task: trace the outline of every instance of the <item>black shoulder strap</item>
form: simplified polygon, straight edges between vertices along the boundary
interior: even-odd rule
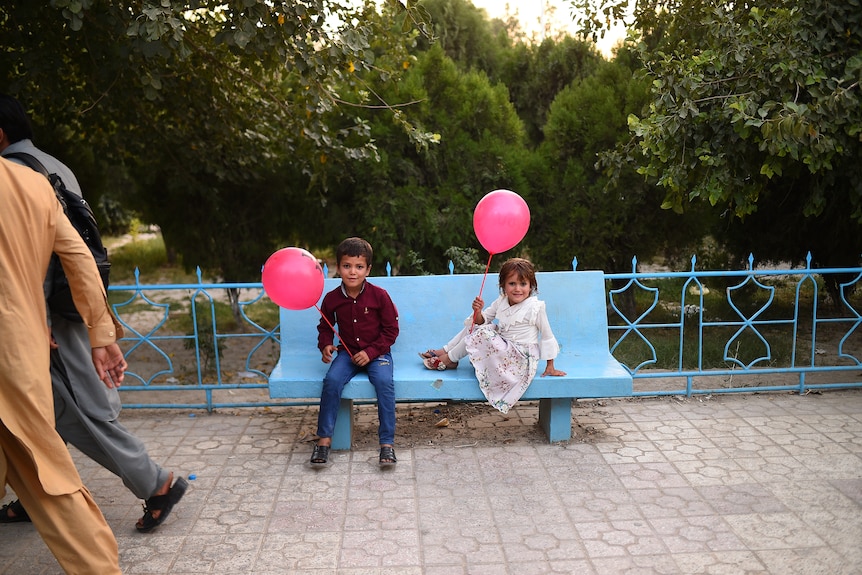
[[[7,159],[13,158],[21,160],[26,165],[32,169],[42,174],[47,178],[50,179],[50,174],[42,163],[34,156],[28,153],[22,152],[13,152],[2,156]]]

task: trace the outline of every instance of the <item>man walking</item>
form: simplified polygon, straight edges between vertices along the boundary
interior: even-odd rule
[[[83,485],[64,442],[55,430],[49,367],[49,340],[43,285],[52,251],[60,257],[70,282],[75,303],[86,323],[95,371],[105,385],[112,387],[122,383],[126,364],[116,339],[122,335],[122,328],[111,313],[96,265],[88,248],[69,221],[46,179],[31,169],[0,159],[0,273],[0,451],[0,496],[4,495],[7,482],[27,508],[34,525],[66,573],[101,575],[120,573],[116,539],[89,492]]]

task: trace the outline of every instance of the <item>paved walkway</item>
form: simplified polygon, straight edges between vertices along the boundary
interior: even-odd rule
[[[124,573],[137,574],[481,575],[558,573],[571,574],[862,574],[862,390],[806,395],[776,394],[596,401],[576,404],[576,436],[569,444],[545,444],[535,426],[536,406],[523,404],[507,417],[476,408],[477,415],[437,429],[434,423],[447,406],[398,406],[399,427],[409,431],[427,429],[427,438],[398,448],[399,463],[393,471],[378,470],[372,433],[365,431],[353,452],[337,452],[330,468],[317,472],[307,467],[316,412],[314,408],[239,409],[232,412],[125,411],[122,420],[145,440],[156,460],[193,479],[190,491],[165,524],[148,536],[136,533],[132,525],[141,513],[140,503],[114,477],[75,452],[82,475],[117,535]],[[58,566],[30,524],[0,525],[0,573],[19,575],[60,573]],[[374,431],[373,412],[365,406],[360,427]],[[488,434],[464,440],[484,427]]]

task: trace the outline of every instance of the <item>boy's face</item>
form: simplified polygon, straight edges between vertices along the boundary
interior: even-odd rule
[[[370,272],[370,266],[367,264],[365,256],[343,256],[339,262],[338,270],[343,283],[349,289],[356,289],[360,288]]]

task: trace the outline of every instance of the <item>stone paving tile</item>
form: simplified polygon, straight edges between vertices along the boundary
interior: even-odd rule
[[[607,522],[615,520],[644,520],[639,501],[635,499],[632,492],[616,489],[597,489],[586,491],[559,491],[559,497],[573,523]]]
[[[132,526],[141,513],[140,504],[115,477],[73,449],[73,457],[117,537],[123,569],[126,574],[382,575],[685,574],[858,575],[862,568],[862,390],[807,395],[773,394],[581,401],[574,404],[576,438],[549,446],[536,427],[536,405],[515,406],[510,418],[484,414],[469,424],[478,428],[503,427],[517,442],[459,441],[456,429],[438,431],[425,443],[399,449],[396,469],[378,469],[373,409],[361,410],[363,429],[352,452],[333,452],[329,467],[317,471],[309,467],[316,408],[239,408],[216,413],[127,410],[123,422],[143,438],[155,460],[178,474],[196,476],[187,495],[164,524],[151,535],[139,535]],[[56,575],[61,570],[30,524],[0,525],[0,575]],[[421,412],[415,406],[398,406],[401,421]]]
[[[591,560],[595,571],[587,571],[588,574],[604,575],[615,574],[650,575],[681,575],[686,572],[680,570],[670,555],[628,555],[612,557],[602,557]]]
[[[746,550],[748,548],[735,533],[729,524],[722,517],[706,516],[651,518],[649,522],[671,554],[684,553]]]
[[[713,507],[711,506],[707,497],[693,487],[669,487],[662,488],[630,490],[628,493],[644,517],[653,518],[673,518],[714,515]]]
[[[719,575],[734,575],[738,574],[755,575],[767,575],[771,573],[787,573],[787,571],[769,571],[760,557],[756,553],[749,551],[725,551],[714,553],[682,553],[674,555],[674,559],[681,574],[705,573]]]

